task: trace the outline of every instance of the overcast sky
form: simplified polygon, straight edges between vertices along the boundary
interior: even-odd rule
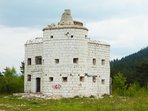
[[[27,40],[40,36],[42,36],[42,28],[47,26],[48,24],[55,23],[59,22],[61,15],[65,9],[71,9],[72,15],[74,20],[82,21],[89,30],[89,37],[96,40],[100,41],[104,41],[108,42],[111,46],[111,59],[121,58],[128,55],[138,51],[142,48],[148,46],[148,0],[0,0],[0,72],[7,66],[11,67],[12,66],[16,67],[18,72],[20,64],[24,59],[24,45]]]

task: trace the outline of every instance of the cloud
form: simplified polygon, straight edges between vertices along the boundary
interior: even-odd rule
[[[19,67],[21,63],[24,59],[24,45],[27,40],[32,38],[35,37],[42,36],[42,32],[41,29],[34,28],[18,27],[17,28],[4,26],[0,25],[0,71],[4,69],[6,66],[11,67],[13,66],[17,68],[17,72],[19,69]]]
[[[123,18],[119,18],[95,22],[89,23],[87,25],[90,30],[89,36],[90,35],[95,39],[104,41],[108,41],[111,45],[111,58],[113,59],[122,57],[128,55],[137,51],[147,46],[148,42],[148,35],[147,31],[148,27],[148,21],[147,23],[148,16],[133,16],[135,17]]]
[[[53,0],[25,0],[13,0],[13,3],[8,0],[0,0],[0,24],[6,25],[9,26],[37,26],[35,25],[43,26],[47,24],[49,22],[56,22],[58,21],[61,14],[65,8],[69,8],[72,10],[72,14],[74,18],[82,20],[86,22],[90,22],[100,20],[111,19],[117,17],[131,16],[139,14],[147,14],[148,6],[147,8],[148,1],[146,0],[120,0],[92,0],[94,1],[86,0]]]

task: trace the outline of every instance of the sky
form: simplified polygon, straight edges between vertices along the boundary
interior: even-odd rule
[[[55,23],[59,22],[61,15],[65,9],[71,9],[72,16],[74,20],[82,21],[89,30],[89,37],[93,40],[103,41],[108,42],[111,46],[111,50],[110,57],[111,55],[111,60],[115,59],[119,59],[126,56],[136,52],[139,50],[148,46],[148,0],[0,0],[0,73],[6,66],[10,67],[14,66],[19,73],[19,68],[21,63],[24,59],[24,45],[27,40],[37,37],[42,37],[42,29],[48,25],[48,24]]]

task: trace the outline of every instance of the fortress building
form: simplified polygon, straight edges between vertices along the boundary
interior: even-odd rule
[[[95,41],[90,40],[88,36],[88,28],[84,27],[82,22],[76,21],[72,18],[70,10],[66,9],[62,15],[60,22],[57,24],[53,24],[49,25],[45,28],[43,28],[43,37],[39,37],[32,40],[28,40],[25,45],[25,65],[24,88],[24,93],[42,94],[48,96],[59,96],[69,98],[67,97],[84,96],[88,97],[90,96],[94,96],[98,97],[104,94],[110,94],[110,62],[109,64],[110,56],[110,45],[103,42]]]

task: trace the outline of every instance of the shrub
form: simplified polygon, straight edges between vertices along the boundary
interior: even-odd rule
[[[135,96],[140,88],[139,84],[138,83],[134,83],[130,85],[126,91],[126,96]]]

